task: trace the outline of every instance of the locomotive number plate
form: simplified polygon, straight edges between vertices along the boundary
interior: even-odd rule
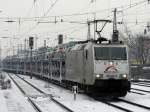
[[[110,78],[116,78],[117,76],[118,75],[110,74],[105,77]]]

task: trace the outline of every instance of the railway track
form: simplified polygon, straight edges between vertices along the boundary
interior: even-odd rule
[[[20,85],[8,74],[8,75],[15,84],[23,94],[23,95],[27,97],[29,102],[37,112],[42,112],[39,108],[30,98],[31,97],[26,96],[26,92],[20,87],[22,86],[18,86]]]
[[[146,83],[150,83],[150,79],[149,81],[147,80],[133,80],[130,82],[137,83],[141,82]]]
[[[135,85],[147,87],[150,87],[150,85],[143,84],[139,84],[135,83],[131,85]]]
[[[129,110],[118,106],[112,104],[108,102],[103,100],[102,102],[101,100],[101,102],[114,108],[118,109],[122,111],[129,112],[133,112]],[[29,82],[27,81],[23,78],[17,75],[16,76],[23,80],[27,83],[35,88],[42,93],[46,93],[45,92],[33,85]],[[54,99],[55,102],[57,102],[57,100]],[[58,102],[58,103],[59,103],[60,102]],[[60,104],[61,106],[61,103]],[[62,106],[63,106],[63,105],[62,104]],[[64,106],[64,108],[65,108],[65,107]],[[70,112],[71,112],[71,111],[70,110]],[[73,112],[73,111],[72,110],[72,112]]]
[[[113,107],[123,111],[126,112],[134,112],[132,110],[128,109],[125,108],[114,104],[106,100],[100,99],[97,100],[99,101]]]
[[[118,109],[122,111],[129,112],[133,112],[131,110],[127,109],[124,108],[116,105],[112,104],[109,102],[102,100],[101,101],[101,102],[114,108]],[[27,83],[32,86],[38,90],[42,93],[46,93],[45,92],[33,85],[27,81],[23,78],[17,75],[16,76],[23,80]],[[57,103],[57,100],[53,99],[56,101]],[[60,102],[58,102],[58,103],[59,103]],[[65,108],[65,107],[64,106],[64,108]]]
[[[150,111],[150,107],[149,107],[139,104],[133,102],[118,98],[116,99],[111,100],[109,99],[110,100],[101,98],[97,100],[106,104],[114,107],[126,112],[137,112],[138,110],[144,112],[149,112]]]
[[[144,82],[132,82],[132,84],[139,84],[150,85],[150,83]]]
[[[50,95],[47,94],[43,91],[31,84],[22,78],[16,75],[14,76],[16,77],[23,81],[27,84],[29,85],[34,89],[40,93],[41,95],[38,94],[37,96],[33,96],[28,94],[26,90],[25,92],[25,88],[21,87],[13,77],[8,74],[8,75],[16,85],[19,89],[24,95],[26,98],[27,96],[27,98],[30,103],[34,108],[37,112],[45,112],[47,111],[43,111],[46,110],[48,111],[46,112],[50,111],[48,110],[50,105],[57,107],[57,110],[59,110],[59,112],[74,112],[73,110],[68,107],[67,107],[63,104],[56,100]],[[41,98],[43,100],[38,101],[37,98]],[[55,108],[54,111],[56,111]]]
[[[124,102],[125,103],[130,104],[134,106],[139,107],[145,110],[150,111],[150,107],[146,106],[133,102],[129,101],[119,98],[118,97],[118,101]]]
[[[100,100],[102,99],[98,100],[99,101],[110,106],[118,109],[122,111],[129,112],[133,112],[137,109],[134,108],[138,108],[146,111],[150,111],[150,107],[149,107],[132,102],[128,101],[127,101],[123,99],[117,99],[117,102],[112,102],[105,100]],[[45,93],[45,92],[33,85],[24,79],[17,75],[16,74],[17,77],[23,80],[30,85],[35,88],[42,93],[46,94]],[[132,108],[125,108],[124,104],[125,105],[130,105],[128,106]],[[74,112],[72,110],[68,112]],[[122,103],[123,103],[123,105],[119,104]],[[54,99],[56,102],[58,101]]]
[[[139,92],[131,90],[130,92],[136,94],[143,95],[147,95],[143,93],[142,93],[138,91]]]
[[[130,88],[133,90],[140,91],[138,92],[150,93],[150,91],[138,89],[134,88]]]

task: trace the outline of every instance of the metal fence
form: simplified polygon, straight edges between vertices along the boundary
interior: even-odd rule
[[[147,65],[131,65],[131,77],[134,79],[150,79],[150,64],[145,64]]]

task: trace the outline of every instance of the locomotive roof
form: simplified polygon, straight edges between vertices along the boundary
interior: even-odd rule
[[[128,46],[124,44],[119,42],[117,43],[97,43],[93,41],[71,41],[71,42],[55,46],[56,47],[42,47],[37,50],[33,50],[33,57],[41,55],[45,55],[50,53],[51,52],[58,52],[61,48],[61,50],[66,51],[66,52],[72,50],[70,51],[75,50],[81,50],[91,45],[98,46]],[[4,60],[11,59],[20,58],[20,59],[25,57],[28,58],[30,57],[29,53],[30,55],[29,51],[25,51],[27,52],[23,52],[20,54],[6,57]]]

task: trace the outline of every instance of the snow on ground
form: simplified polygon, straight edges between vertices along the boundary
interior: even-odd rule
[[[76,112],[114,112],[118,112],[121,111],[117,109],[95,100],[94,99],[83,94],[77,94],[77,99],[74,101],[73,93],[69,90],[64,89],[53,84],[37,79],[33,77],[31,80],[28,76],[19,75],[22,77],[26,80],[27,80],[37,87],[41,89],[47,93],[47,94],[51,94],[53,95],[55,99],[59,101],[68,107]],[[126,97],[122,98],[124,99],[133,102],[150,107],[150,94],[144,95],[140,95],[132,93],[128,93]],[[52,101],[50,104],[49,99],[45,98],[40,98],[40,97],[38,98],[32,98],[39,106],[40,104],[42,108],[43,105],[49,105],[43,108],[44,111],[47,112],[51,109],[50,108],[54,108],[53,110],[56,112],[62,112],[57,110],[59,110],[59,106],[57,109],[56,105],[54,106]],[[144,112],[139,109],[130,105],[124,104],[120,102],[118,102],[118,105],[124,105],[125,108],[133,108],[133,110],[142,112]],[[2,95],[0,93],[0,98],[3,99],[0,103],[2,102],[4,106],[1,108],[0,109],[7,110],[1,112],[8,112],[7,109],[8,109],[6,100],[4,103],[4,101],[5,97],[1,98]],[[132,85],[133,88],[143,89],[148,91],[149,90],[150,92],[150,88],[146,87],[136,86],[138,85]],[[10,99],[17,104],[16,101],[13,97],[15,97],[12,95],[11,94]],[[19,110],[21,107],[22,106],[22,108],[24,107],[25,109],[26,105],[25,103],[24,106],[23,106],[20,103],[21,106],[18,107],[15,107]],[[18,89],[11,89],[15,91],[14,94],[18,94]],[[20,95],[18,100],[23,101],[24,99],[24,97],[21,95],[23,98],[21,99]],[[31,111],[18,111],[21,112],[29,112]],[[7,94],[6,96],[8,96]],[[47,108],[48,106],[49,108]],[[18,95],[16,96],[17,97]]]
[[[62,103],[76,112],[101,112],[99,111],[106,112],[119,112],[121,111],[117,109],[100,102],[94,100],[94,99],[87,96],[83,94],[77,94],[77,99],[74,101],[73,93],[69,90],[64,89],[53,84],[48,83],[38,79],[34,78],[34,76],[31,80],[28,76],[24,76],[20,75],[22,77],[26,80],[27,80],[37,87],[41,89],[47,93],[48,94],[52,94],[56,100],[60,101]]]
[[[21,79],[14,75],[11,75],[16,82],[22,87],[26,94],[26,95],[31,96],[42,96],[43,94],[38,91],[25,82],[21,80],[19,80]]]
[[[132,93],[128,93],[130,94],[126,94],[128,95],[124,98],[123,99],[133,102],[143,105],[150,107],[150,93],[148,93],[145,95],[140,95]],[[141,86],[137,85],[131,85],[131,89],[132,88],[143,90],[150,91],[150,88],[148,87]]]
[[[4,90],[0,90],[0,112],[36,112],[27,100],[16,86],[11,80],[12,86],[12,88],[10,89]]]
[[[113,102],[112,104],[118,105],[119,106],[123,108],[126,108],[134,112],[149,112],[149,110],[140,108],[141,107],[133,106],[135,105],[128,104],[124,102]]]
[[[133,90],[130,91],[135,92],[136,95],[136,91],[138,93],[140,93],[144,95],[150,94],[149,93],[141,91],[131,89]]]
[[[137,103],[143,105],[150,107],[150,94],[148,95],[140,95],[132,93],[128,94],[127,95],[125,98],[122,99],[126,99],[125,100]]]
[[[148,82],[132,82],[133,86],[135,83],[135,85],[139,84],[140,85],[150,85],[150,83]]]
[[[137,79],[140,81],[150,81],[150,79]]]
[[[150,87],[141,86],[137,85],[131,85],[131,88],[134,88],[142,90],[150,91]]]
[[[51,97],[46,96],[35,89],[25,82],[23,81],[19,78],[14,75],[11,74],[11,75],[16,82],[22,87],[25,92],[27,96],[30,96],[30,98],[38,107],[42,112],[66,112],[66,110],[61,107],[57,104],[53,102],[50,98]],[[17,112],[19,111],[14,111]],[[21,112],[20,110],[19,112]]]
[[[36,97],[38,98],[33,98],[31,99],[35,102],[36,106],[37,104],[39,108],[40,106],[40,110],[42,110],[42,112],[66,112],[66,110],[61,107],[51,100],[51,99],[47,97],[43,98],[45,97]]]
[[[0,90],[0,112],[8,112],[7,109],[7,105],[5,100],[4,95],[2,90]]]

